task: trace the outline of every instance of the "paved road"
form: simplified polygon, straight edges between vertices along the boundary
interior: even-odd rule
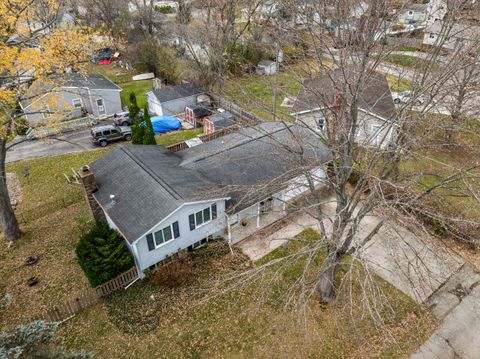
[[[90,138],[90,129],[85,129],[87,130],[78,131],[45,139],[26,141],[12,147],[7,153],[6,162],[8,163],[27,159],[31,159],[41,157],[52,156],[75,152],[87,151],[99,149],[101,147],[92,145]]]

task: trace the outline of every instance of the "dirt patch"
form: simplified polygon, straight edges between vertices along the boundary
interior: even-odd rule
[[[6,175],[8,192],[9,194],[11,203],[14,208],[21,202],[22,198],[22,191],[19,179],[15,173],[7,173]]]

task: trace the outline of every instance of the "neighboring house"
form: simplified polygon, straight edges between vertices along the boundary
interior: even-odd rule
[[[210,116],[204,120],[204,133],[209,134],[235,125],[235,120],[233,114],[227,111],[222,111],[224,112],[219,112],[214,114]]]
[[[443,20],[448,10],[446,0],[430,0],[428,3],[427,12],[427,16],[426,25],[429,26],[433,25],[436,21],[441,20]]]
[[[24,113],[27,120],[32,123],[54,119],[62,120],[68,118],[76,118],[88,114],[98,119],[106,118],[122,110],[120,95],[122,89],[107,78],[100,74],[92,74],[85,76],[79,73],[61,75],[51,84],[42,84],[31,89],[20,103],[21,108]]]
[[[327,131],[332,135],[341,130],[341,109],[344,101],[349,101],[348,92],[342,88],[346,81],[351,82],[356,75],[352,68],[332,70],[322,76],[304,81],[293,107],[293,114],[299,123],[309,128],[319,131]],[[355,135],[357,143],[367,146],[378,146],[384,149],[393,138],[395,134],[393,123],[396,117],[396,111],[386,76],[374,71],[365,82],[364,88],[359,92],[358,103],[358,123]]]
[[[269,60],[263,60],[258,63],[258,64],[256,68],[256,73],[260,75],[273,75],[278,72],[279,67],[277,62]]]
[[[426,29],[423,42],[424,45],[433,46],[439,46],[448,50],[459,50],[463,47],[469,49],[473,43],[477,42],[480,37],[480,26],[461,23],[455,23],[451,25],[439,20],[434,23]]]
[[[183,112],[187,106],[197,105],[198,101],[198,97],[206,93],[202,89],[191,83],[174,86],[170,86],[152,91],[147,94],[148,105],[150,112],[156,115],[161,116],[165,115],[170,116],[176,115]]]
[[[185,120],[194,126],[195,128],[203,126],[205,117],[206,118],[212,114],[212,109],[210,103],[199,103],[196,105],[190,105],[185,108],[184,112]]]
[[[425,25],[428,15],[428,4],[409,4],[404,7],[400,12],[398,18],[398,22],[402,24],[409,25],[415,25],[420,26]]]
[[[331,153],[312,132],[293,124],[269,122],[228,135],[197,146],[173,153],[161,146],[147,146],[131,145],[119,146],[88,166],[84,166],[78,175],[84,189],[90,209],[95,218],[104,219],[125,238],[140,273],[147,269],[155,267],[158,263],[180,251],[199,247],[212,238],[225,236],[230,246],[254,233],[259,229],[285,216],[288,204],[306,192],[309,187],[305,174],[309,173],[314,184],[319,187],[325,178],[325,166],[331,159]],[[303,150],[301,159],[297,155],[301,144]]]

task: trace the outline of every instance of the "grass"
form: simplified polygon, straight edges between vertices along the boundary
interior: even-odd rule
[[[152,80],[142,80],[140,81],[133,81],[120,84],[123,90],[120,94],[123,107],[124,106],[128,106],[130,102],[129,97],[131,92],[134,92],[136,95],[137,103],[139,108],[143,109],[147,103],[147,95],[146,97],[147,92],[152,91],[153,87]]]
[[[123,68],[115,67],[112,65],[101,65],[90,63],[87,68],[87,73],[98,73],[102,74],[121,87],[123,90],[120,94],[123,107],[129,105],[129,97],[131,92],[135,92],[137,99],[138,106],[143,109],[147,102],[146,93],[152,90],[153,88],[152,80],[132,81],[132,77],[139,72],[137,71],[128,71]]]
[[[197,128],[195,129],[183,130],[171,132],[162,135],[158,135],[155,137],[158,145],[167,146],[193,138],[203,133],[203,128]]]
[[[79,169],[81,165],[88,164],[103,154],[105,150],[100,150],[25,161],[7,165],[7,171],[16,173],[21,183],[23,198],[16,211],[23,235],[21,239],[14,243],[10,247],[4,246],[0,252],[0,298],[5,293],[13,294],[13,301],[10,307],[0,314],[0,327],[23,321],[68,299],[89,287],[88,281],[76,262],[74,251],[76,240],[76,224],[77,218],[89,219],[81,188],[71,186],[67,184],[63,173],[71,174],[71,168]],[[39,262],[30,268],[23,265],[26,256],[35,255],[39,257]],[[34,287],[27,287],[26,280],[33,276],[38,277],[39,283]],[[28,177],[23,176],[28,173]]]
[[[412,89],[412,85],[411,81],[391,75],[387,75],[387,80],[389,84],[391,92],[401,92]]]
[[[401,46],[400,46],[395,50],[400,51],[413,52],[418,51],[418,48],[414,46],[409,46],[403,45]]]
[[[416,68],[425,69],[430,66],[434,69],[438,69],[438,64],[433,64],[428,61],[424,59],[412,56],[400,54],[391,54],[384,57],[383,61],[409,68]]]
[[[255,74],[251,74],[235,78],[229,80],[224,89],[225,95],[241,106],[264,120],[273,120],[274,90],[275,76],[264,76]],[[286,96],[294,98],[297,96],[304,78],[315,76],[319,72],[313,69],[305,70],[301,64],[283,68],[278,77],[279,89],[277,93],[276,109],[278,118],[285,120],[291,120],[291,108],[281,107],[280,105]],[[387,75],[387,79],[390,85],[391,91],[400,92],[411,89],[412,83],[406,79],[400,79],[391,75]]]
[[[274,90],[275,76],[263,76],[256,73],[230,79],[225,86],[224,91],[226,96],[232,99],[239,105],[261,118],[265,120],[273,120]],[[290,115],[292,109],[280,106],[285,97],[296,97],[305,77],[313,75],[309,72],[315,71],[311,69],[311,65],[304,68],[303,64],[282,67],[278,77],[278,86],[276,106],[277,116],[282,119],[287,120],[293,119]]]
[[[228,358],[233,357],[254,358],[288,357],[349,358],[375,357],[403,358],[413,351],[430,333],[436,322],[427,312],[383,281],[378,280],[378,285],[396,312],[394,316],[383,307],[387,325],[379,331],[365,312],[356,283],[353,289],[352,303],[347,297],[326,308],[311,301],[304,323],[298,306],[288,304],[288,290],[301,273],[303,257],[296,263],[282,267],[278,265],[266,270],[262,276],[253,277],[235,290],[226,279],[252,267],[243,256],[237,252],[232,256],[225,242],[215,242],[193,253],[189,266],[194,262],[196,274],[187,284],[175,287],[157,285],[145,280],[134,285],[129,290],[116,292],[107,298],[102,305],[97,305],[68,321],[62,329],[67,347],[73,350],[82,348],[104,358]],[[318,239],[318,233],[308,231],[298,236],[299,241],[293,241],[270,254],[270,258],[278,258],[290,254],[299,248]],[[216,295],[228,288],[232,289],[221,295]],[[317,258],[318,264],[323,259]]]

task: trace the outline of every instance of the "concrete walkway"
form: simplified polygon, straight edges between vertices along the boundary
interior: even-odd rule
[[[431,241],[420,238],[410,231],[392,222],[386,222],[378,233],[358,254],[359,258],[378,275],[409,296],[418,303],[427,305],[435,315],[444,321],[426,342],[412,355],[410,359],[469,359],[480,358],[480,273],[476,272],[471,265],[455,254],[446,252]],[[239,248],[254,261],[271,252],[308,227],[319,230],[315,220],[306,214],[300,214],[282,229],[264,238],[254,236],[237,244]],[[378,216],[365,217],[360,230],[359,238],[371,231],[379,221]],[[325,206],[325,213],[333,215],[336,205],[332,202]]]

